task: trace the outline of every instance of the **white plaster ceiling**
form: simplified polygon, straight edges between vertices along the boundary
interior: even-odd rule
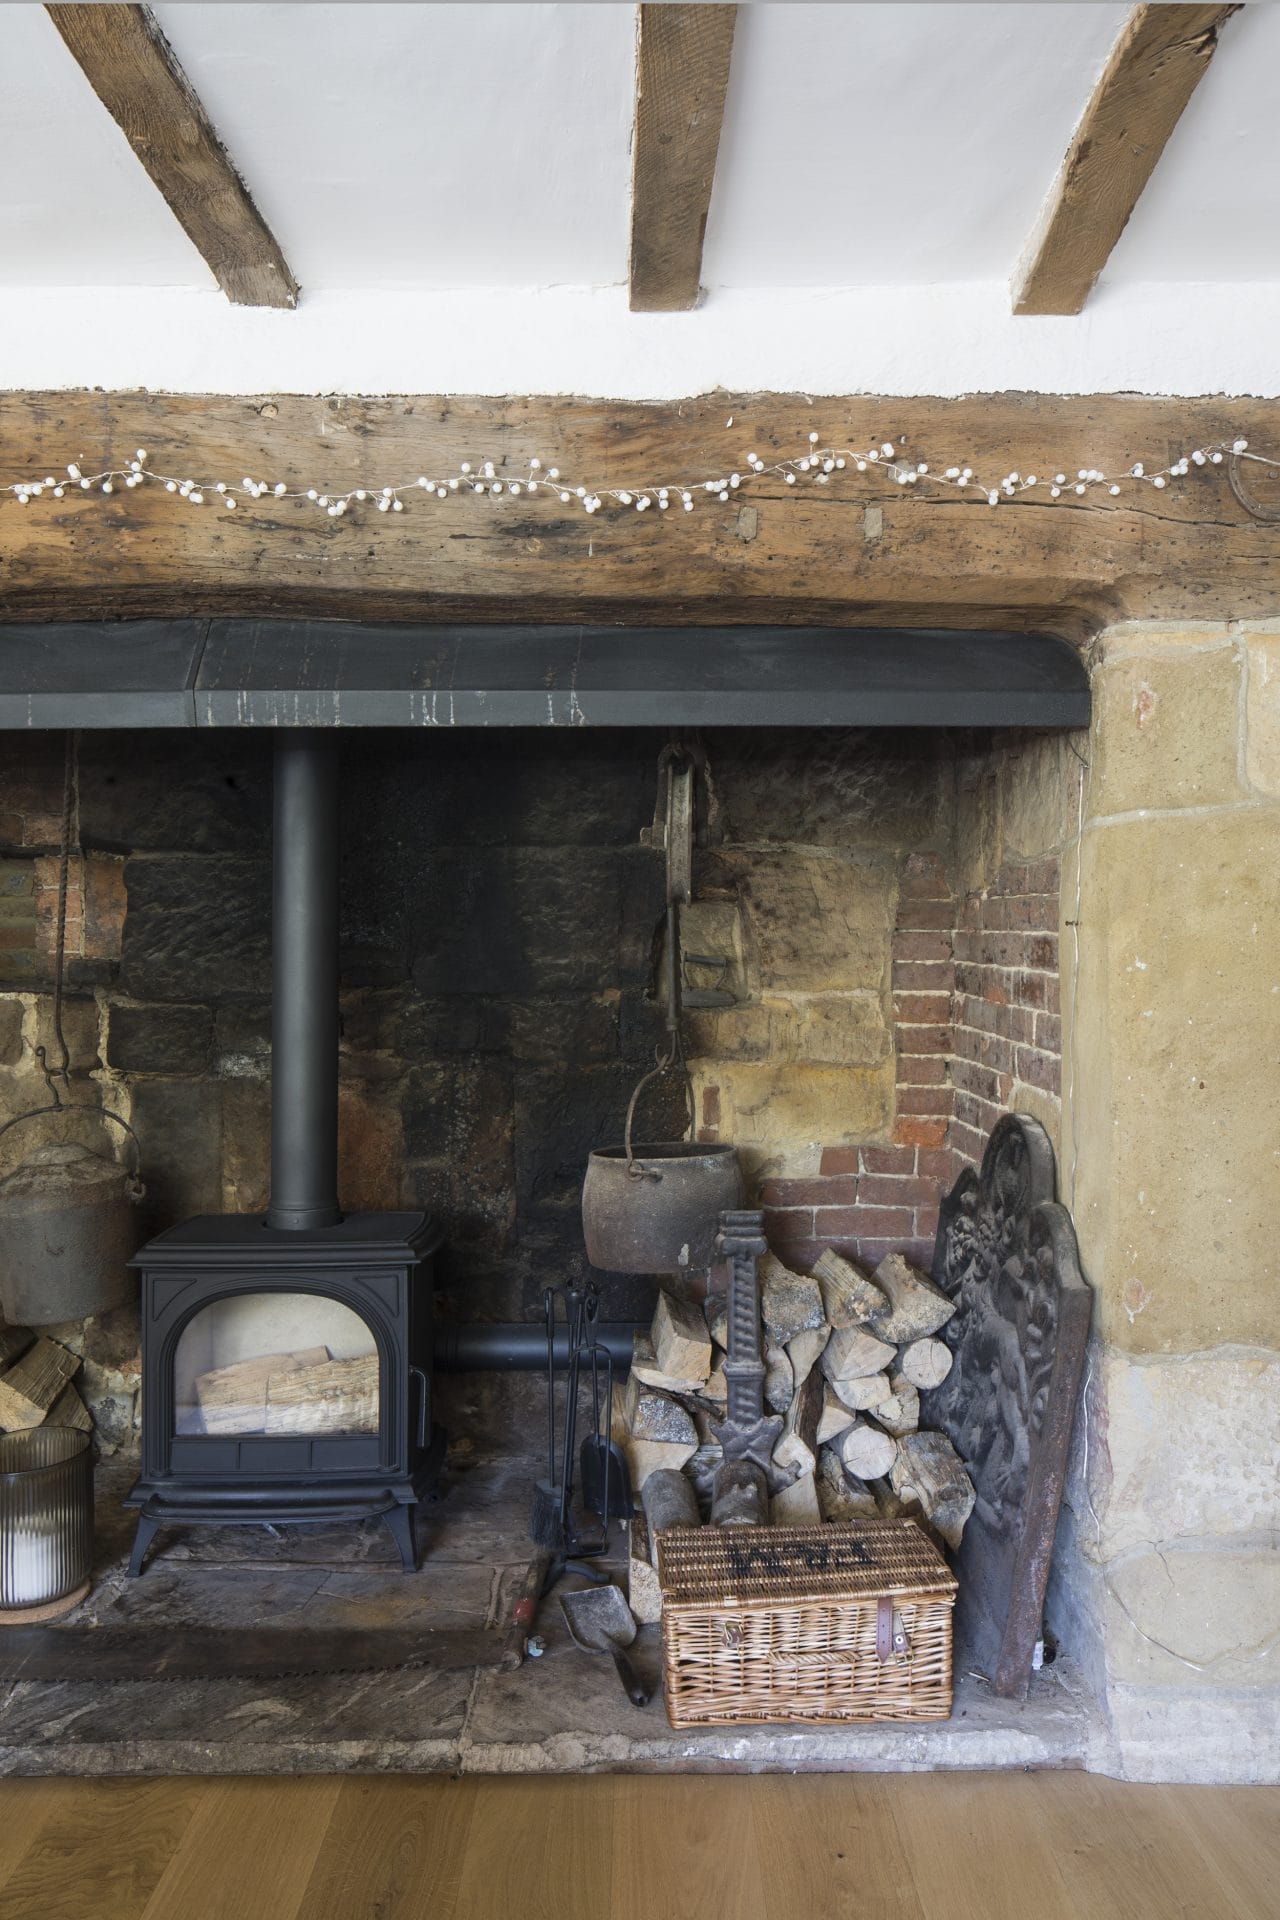
[[[155,12],[305,290],[606,286],[626,280],[634,15],[630,4],[297,4],[158,4]],[[704,262],[708,289],[944,285],[1009,277],[1083,106],[1128,10],[1126,4],[764,5],[742,7]],[[210,276],[66,52],[40,5],[0,5],[0,282],[11,285],[207,286]],[[1280,147],[1271,135],[1280,47],[1280,6],[1255,5],[1233,20],[1108,270],[1107,282],[1280,279]]]
[[[630,315],[626,297],[635,9],[629,4],[309,4],[157,4],[155,12],[303,288],[296,313],[230,307],[37,4],[0,4],[0,386],[137,385],[193,390],[579,392],[658,399],[713,387],[940,393],[1018,386],[1051,391],[1280,392],[1280,145],[1272,135],[1280,5],[1253,4],[1234,17],[1082,316],[1015,320],[1007,289],[1079,116],[1129,10],[1127,4],[749,4],[741,7],[704,258],[705,299],[693,314]]]

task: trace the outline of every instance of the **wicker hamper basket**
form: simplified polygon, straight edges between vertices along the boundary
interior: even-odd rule
[[[952,1613],[957,1584],[940,1553],[910,1519],[871,1519],[858,1523],[783,1527],[675,1528],[658,1536],[666,1706],[672,1727],[788,1722],[912,1721],[946,1719],[951,1711]]]

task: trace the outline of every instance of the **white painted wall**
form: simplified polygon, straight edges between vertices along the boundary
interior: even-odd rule
[[[217,292],[104,290],[0,290],[0,387],[29,388],[92,386],[198,392],[578,394],[668,400],[715,389],[797,391],[810,394],[939,394],[1010,390],[1280,396],[1280,287],[1255,285],[1102,289],[1081,318],[1012,319],[1003,282],[962,287],[717,292],[694,314],[631,315],[622,289],[513,290],[510,294],[316,294],[296,313],[230,308]]]

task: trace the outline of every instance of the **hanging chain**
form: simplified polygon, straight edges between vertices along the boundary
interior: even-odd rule
[[[80,1109],[98,1119],[120,1127],[132,1145],[136,1158],[129,1176],[129,1191],[133,1199],[141,1199],[145,1191],[140,1178],[141,1146],[134,1128],[120,1115],[107,1108],[63,1100],[59,1082],[69,1091],[71,1058],[63,1027],[66,948],[66,923],[73,841],[81,863],[82,925],[84,917],[84,861],[78,833],[78,771],[79,733],[69,729],[66,735],[59,862],[52,1005],[52,1027],[60,1059],[58,1065],[50,1067],[46,1045],[40,1043],[34,1049],[50,1098],[48,1106],[25,1110],[0,1125],[0,1137],[21,1122],[45,1113],[68,1113]]]
[[[68,730],[65,743],[63,797],[59,858],[52,1017],[54,1035],[60,1055],[60,1065],[49,1067],[46,1048],[41,1044],[35,1050],[50,1093],[53,1109],[61,1108],[63,1104],[57,1080],[69,1087],[70,1055],[63,1030],[62,1015],[65,972],[65,943],[71,848],[77,797],[79,735],[73,730]]]

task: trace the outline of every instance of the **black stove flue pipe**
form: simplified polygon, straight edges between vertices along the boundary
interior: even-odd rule
[[[294,1231],[330,1227],[342,1219],[337,1190],[339,1004],[338,999],[338,745],[333,736],[315,730],[281,728],[275,741],[273,828],[271,1193],[266,1218],[267,1227]]]

